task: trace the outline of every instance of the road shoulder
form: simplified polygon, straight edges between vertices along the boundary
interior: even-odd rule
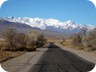
[[[63,45],[59,43],[55,43],[55,45],[59,46],[60,48],[64,50],[69,51],[76,54],[77,55],[85,59],[86,60],[87,60],[96,64],[96,54],[92,52],[87,52],[83,50],[78,50],[71,48],[67,48],[63,46]]]

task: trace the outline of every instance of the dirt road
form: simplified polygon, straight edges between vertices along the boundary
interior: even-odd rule
[[[95,65],[92,63],[87,61],[80,57],[75,54],[68,51],[66,51],[58,47],[52,43],[49,43],[51,44],[47,47],[49,48],[42,48],[37,51],[38,52],[33,52],[27,53],[21,56],[10,60],[5,62],[5,63],[2,64],[3,68],[11,72],[87,72],[93,69]]]

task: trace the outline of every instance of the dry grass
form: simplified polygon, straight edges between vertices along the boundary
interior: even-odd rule
[[[75,47],[72,45],[72,40],[71,39],[67,39],[63,42],[60,42],[66,47],[71,48]]]
[[[62,42],[62,38],[58,37],[59,38],[53,37],[47,37],[46,36],[47,42]]]
[[[56,39],[50,39],[46,41],[49,42],[54,42],[52,43],[58,42],[62,42],[62,40]]]
[[[96,50],[95,50],[91,48],[86,48],[82,45],[77,45],[77,46],[73,44],[73,43],[72,39],[66,39],[65,42],[61,42],[62,45],[67,48],[73,48],[79,50],[84,50],[88,52],[89,52],[93,51],[91,52],[95,51],[96,51]]]
[[[16,52],[8,51],[2,51],[2,49],[6,48],[6,42],[4,40],[0,40],[0,63],[5,62],[5,61],[18,56],[23,54],[25,52],[19,52],[21,51]]]
[[[0,40],[0,50],[1,50],[6,47],[6,42],[4,40]]]
[[[22,55],[24,52],[17,52],[5,51],[1,51],[0,54],[0,63],[4,62],[12,58]]]
[[[75,46],[73,44],[72,39],[67,39],[63,42],[60,43],[63,45],[65,46],[63,47],[72,48],[78,49],[81,50],[85,48],[81,45],[77,46]]]

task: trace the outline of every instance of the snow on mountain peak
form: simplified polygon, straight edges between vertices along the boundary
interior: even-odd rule
[[[64,30],[70,30],[71,31],[75,29],[79,29],[83,27],[83,25],[75,24],[73,21],[69,20],[64,22],[58,21],[60,20],[49,18],[50,19],[36,18],[22,17],[24,18],[19,17],[15,18],[17,17],[9,16],[11,17],[2,18],[5,20],[12,22],[17,22],[29,25],[29,26],[39,28],[43,30],[47,30],[60,31],[60,32]]]

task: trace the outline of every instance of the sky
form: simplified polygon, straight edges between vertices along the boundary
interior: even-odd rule
[[[4,3],[0,9],[0,18],[5,17],[11,16],[18,17],[28,17],[37,18],[35,17],[42,18],[46,18],[46,19],[50,18],[57,19],[63,22],[69,20],[71,20],[75,22],[76,23],[81,24],[96,25],[96,9],[95,7],[90,1],[86,0],[8,0],[8,1]]]

